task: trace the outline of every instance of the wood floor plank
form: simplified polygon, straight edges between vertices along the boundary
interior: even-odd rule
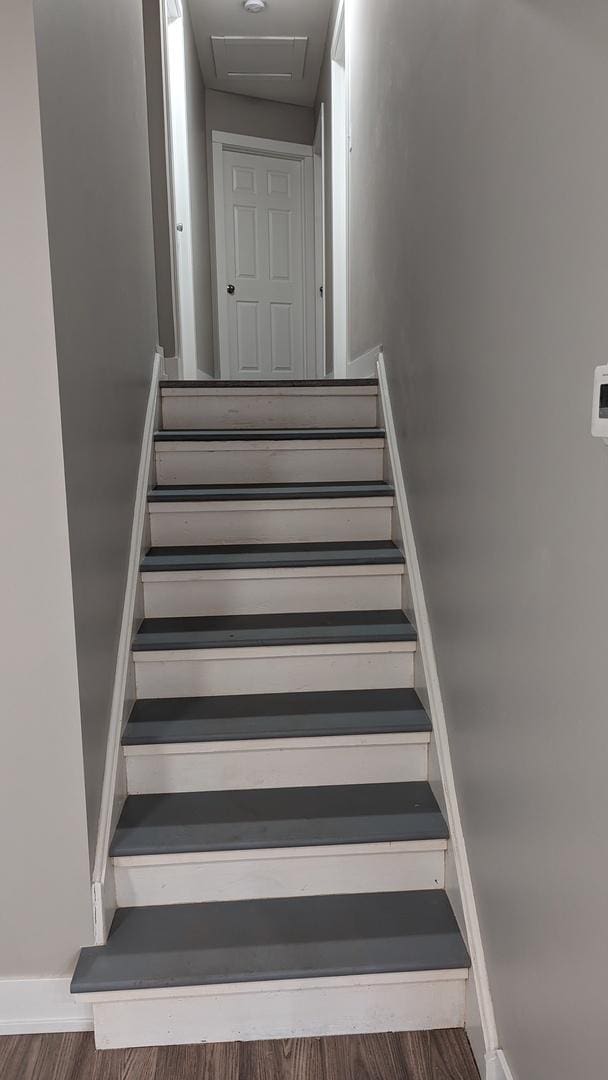
[[[43,1040],[50,1037],[39,1035],[29,1036],[5,1036],[0,1039],[0,1077],[4,1080],[37,1080],[38,1075],[36,1071],[38,1059],[43,1046]]]
[[[94,1039],[92,1033],[64,1033],[48,1035],[43,1038],[34,1076],[43,1080],[80,1080],[92,1076],[95,1057]]]
[[[289,1040],[258,1042],[241,1043],[241,1056],[239,1080],[325,1080],[320,1039],[293,1039]]]
[[[0,1038],[0,1080],[480,1080],[465,1031],[459,1030],[441,1031],[260,1042],[133,1049],[97,1052],[90,1033],[53,1035],[13,1036]]]
[[[479,1075],[466,1034],[461,1028],[447,1031],[401,1033],[396,1036],[408,1080],[479,1080]]]
[[[224,1043],[223,1044],[159,1047],[156,1062],[156,1070],[149,1080],[239,1080],[240,1052],[240,1043]]]
[[[158,1051],[156,1047],[102,1051],[95,1054],[93,1069],[89,1076],[85,1073],[79,1080],[148,1080],[155,1075],[157,1056]]]
[[[478,1080],[479,1074],[466,1033],[460,1029],[449,1030],[434,1032],[431,1041],[433,1069],[433,1077],[439,1080]]]
[[[322,1052],[326,1080],[341,1080],[410,1080],[409,1074],[404,1075],[402,1059],[398,1042],[393,1034],[376,1034],[353,1037],[345,1036],[322,1039]],[[411,1080],[417,1080],[413,1075]]]

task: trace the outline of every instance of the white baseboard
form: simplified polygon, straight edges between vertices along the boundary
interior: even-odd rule
[[[0,981],[0,1036],[29,1034],[89,1031],[93,1029],[93,1015],[91,1005],[73,997],[69,994],[70,978],[10,979]]]
[[[496,1059],[498,1042],[495,1019],[480,929],[454,779],[445,714],[428,611],[426,602],[391,405],[383,355],[380,351],[377,364],[382,422],[385,430],[389,466],[394,487],[398,529],[406,558],[414,620],[418,633],[419,656],[423,665],[425,689],[424,697],[432,720],[435,749],[450,837],[451,854],[454,861],[465,935],[471,959],[481,1026],[487,1059],[492,1055]]]
[[[488,1054],[486,1058],[486,1076],[485,1080],[515,1080],[514,1074],[510,1068],[503,1051],[499,1050]]]
[[[92,885],[92,892],[95,944],[102,944],[106,941],[110,923],[116,906],[112,867],[109,857],[109,848],[113,831],[123,802],[126,796],[126,771],[120,755],[121,736],[134,696],[134,670],[131,654],[131,644],[135,625],[143,616],[143,593],[139,571],[143,547],[147,545],[148,538],[146,529],[147,495],[154,463],[154,435],[159,407],[158,385],[162,366],[162,354],[157,352],[154,359],[140,455],[127,576],[113,692]]]
[[[382,349],[382,345],[377,345],[362,355],[352,360],[347,361],[345,377],[348,379],[357,378],[375,378],[379,356],[381,355]]]

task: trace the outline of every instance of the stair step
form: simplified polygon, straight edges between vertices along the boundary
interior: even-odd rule
[[[227,388],[260,388],[265,389],[274,387],[279,388],[301,388],[320,387],[330,394],[343,388],[361,386],[378,387],[378,378],[366,378],[368,379],[303,380],[161,380],[160,385],[161,390],[170,389],[188,390],[200,388],[210,392]]]
[[[309,543],[240,545],[151,547],[141,563],[141,572],[193,571],[280,568],[383,565],[404,563],[404,556],[393,542],[372,540],[360,542]]]
[[[123,736],[123,745],[134,746],[252,740],[331,737],[418,732],[430,732],[431,723],[415,691],[410,688],[358,691],[341,691],[212,697],[174,698],[140,700],[135,703]]]
[[[468,968],[469,958],[446,894],[436,889],[417,892],[379,893],[128,908],[118,909],[106,945],[82,949],[72,982],[71,992],[88,994],[274,980],[351,976],[364,973],[428,971]]]
[[[344,481],[342,482],[328,482],[217,484],[158,485],[148,493],[149,503],[245,501],[304,500],[394,498],[394,488],[383,481]]]
[[[112,858],[147,855],[340,845],[375,844],[448,838],[447,827],[428,783],[353,785],[183,793],[129,796],[122,811],[111,848]]]
[[[229,442],[269,442],[361,440],[384,440],[385,430],[376,428],[266,428],[224,429],[186,429],[160,430],[156,432],[154,438],[156,443],[177,443],[181,442],[196,443]]]
[[[356,611],[317,613],[292,613],[261,615],[144,619],[134,639],[133,648],[135,652],[280,646],[322,645],[399,642],[416,642],[416,631],[402,611]]]

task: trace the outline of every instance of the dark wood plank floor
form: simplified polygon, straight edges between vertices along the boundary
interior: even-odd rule
[[[4,1080],[480,1080],[465,1033],[459,1029],[440,1032],[378,1035],[285,1041],[153,1048],[96,1052],[91,1033],[0,1037],[0,1077]]]

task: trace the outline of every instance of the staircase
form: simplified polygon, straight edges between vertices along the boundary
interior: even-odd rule
[[[393,520],[394,492],[385,477],[384,431],[378,425],[378,389],[374,380],[313,383],[161,383],[163,428],[155,435],[156,485],[149,493],[150,548],[141,565],[145,616],[132,643],[137,699],[122,738],[129,791],[111,847],[118,908],[106,944],[81,950],[71,991],[92,1001],[99,1048],[463,1026],[469,959],[443,886],[448,830],[427,779],[431,724],[413,688],[416,632],[402,611],[406,571]]]

